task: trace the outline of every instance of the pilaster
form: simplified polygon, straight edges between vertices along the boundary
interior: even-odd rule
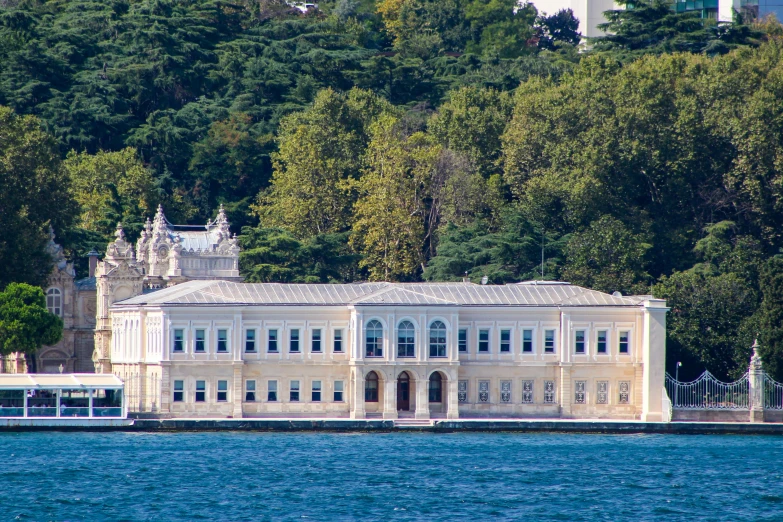
[[[428,388],[429,381],[426,376],[426,371],[422,371],[424,376],[416,379],[416,396],[415,419],[430,419]]]

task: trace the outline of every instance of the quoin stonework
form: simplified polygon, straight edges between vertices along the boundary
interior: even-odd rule
[[[113,373],[124,380],[130,412],[165,417],[255,417],[448,418],[471,417],[607,418],[659,421],[667,417],[664,383],[666,302],[647,296],[610,295],[562,282],[534,281],[503,285],[460,283],[249,284],[241,282],[238,269],[239,249],[223,210],[207,226],[186,228],[169,224],[160,208],[135,245],[127,241],[121,226],[94,273],[95,314],[93,364],[98,373]]]

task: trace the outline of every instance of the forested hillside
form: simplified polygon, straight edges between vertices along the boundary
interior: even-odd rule
[[[0,235],[0,259],[9,270],[0,278],[0,287],[14,281],[43,284],[48,270],[44,248],[50,223],[79,268],[91,247],[103,250],[119,220],[132,240],[160,202],[173,223],[205,223],[224,203],[243,247],[240,268],[248,281],[337,282],[364,280],[460,280],[465,274],[497,284],[534,278],[561,279],[604,291],[654,295],[669,301],[669,364],[682,359],[686,378],[707,368],[722,377],[744,372],[753,338],[758,336],[769,368],[783,374],[783,261],[776,257],[783,246],[783,43],[777,22],[728,26],[673,12],[663,0],[633,2],[634,9],[609,14],[610,37],[593,41],[578,53],[578,23],[570,12],[539,13],[533,4],[516,6],[516,0],[327,0],[305,14],[278,0],[197,1],[193,0],[0,0]]]

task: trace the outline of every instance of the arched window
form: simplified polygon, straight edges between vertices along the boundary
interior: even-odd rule
[[[447,353],[446,350],[446,328],[443,322],[439,321],[435,321],[430,324],[429,341],[429,353],[430,357],[445,357]]]
[[[366,357],[383,357],[383,327],[380,322],[376,320],[371,320],[366,327]]]
[[[46,295],[46,302],[48,311],[54,315],[61,316],[62,308],[62,296],[61,291],[57,288],[48,288]]]
[[[377,374],[373,370],[366,376],[365,383],[365,402],[378,402],[378,378]]]
[[[435,372],[430,376],[429,383],[429,402],[438,403],[442,402],[442,378],[439,372]]]
[[[398,326],[398,340],[397,338],[398,357],[415,357],[415,329],[412,323],[406,320],[401,322]]]

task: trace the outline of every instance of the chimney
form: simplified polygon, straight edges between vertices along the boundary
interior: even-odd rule
[[[100,254],[93,248],[87,255],[89,259],[89,278],[95,277],[95,273],[99,256]]]

